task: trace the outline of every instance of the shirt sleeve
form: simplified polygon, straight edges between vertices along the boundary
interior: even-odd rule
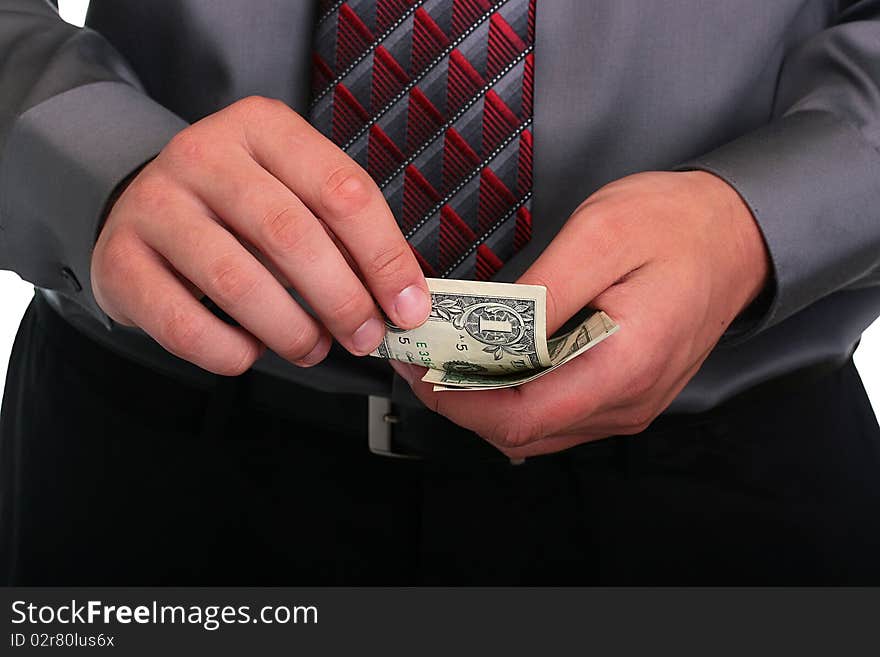
[[[43,0],[0,0],[0,269],[10,269],[39,287],[55,290],[73,299],[106,324],[110,322],[94,300],[90,279],[90,261],[106,204],[115,188],[133,172],[156,155],[173,136],[188,124],[148,96],[126,62],[100,35],[91,30],[74,27],[62,21],[54,7]]]
[[[772,119],[766,126],[681,165],[678,169],[705,170],[720,177],[733,187],[748,205],[764,237],[772,260],[773,276],[765,295],[727,333],[722,342],[740,342],[783,320],[831,293],[850,288],[880,285],[880,71],[880,0],[853,1],[841,10],[834,25],[804,41],[787,54],[779,79]]]

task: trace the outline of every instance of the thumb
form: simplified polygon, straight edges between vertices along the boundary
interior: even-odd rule
[[[616,282],[638,266],[624,239],[619,239],[620,230],[609,226],[612,222],[600,220],[587,203],[576,211],[542,254],[516,282],[524,284],[543,285],[547,290],[547,334],[551,335],[571,317]]]

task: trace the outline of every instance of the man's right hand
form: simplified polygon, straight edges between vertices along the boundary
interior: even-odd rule
[[[392,322],[407,329],[420,325],[430,313],[430,294],[417,262],[376,184],[359,165],[282,102],[249,97],[199,121],[178,134],[128,185],[111,208],[92,257],[92,286],[98,304],[116,322],[140,327],[169,351],[212,372],[234,376],[250,368],[265,346],[299,366],[311,366],[323,360],[331,346],[331,335],[353,354],[366,355],[380,344],[385,328],[377,303]],[[202,294],[210,298],[242,326],[234,327],[217,318],[197,300]],[[295,302],[284,286],[293,287],[314,311],[314,318]]]

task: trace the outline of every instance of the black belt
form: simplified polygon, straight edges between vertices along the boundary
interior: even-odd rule
[[[401,379],[394,380],[406,391],[395,390],[395,399],[404,398],[402,404],[386,397],[333,394],[310,389],[270,375],[250,371],[237,379],[221,378],[218,382],[219,389],[237,387],[236,396],[290,417],[317,430],[325,428],[351,435],[354,440],[366,440],[371,452],[385,457],[442,462],[457,464],[478,461],[510,463],[506,457],[474,433],[421,406]],[[662,414],[645,431],[666,431],[719,421],[742,412],[744,408],[759,404],[773,405],[779,397],[810,385],[841,368],[850,359],[844,358],[808,366],[757,385],[706,412],[694,414]],[[597,446],[595,442],[571,448],[569,452],[593,450]]]
[[[394,403],[388,398],[328,393],[296,384],[284,379],[253,370],[239,377],[213,377],[208,387],[192,386],[194,393],[210,396],[217,408],[222,410],[243,402],[293,420],[319,433],[323,430],[348,436],[354,441],[365,441],[372,452],[382,456],[456,463],[479,461],[509,462],[507,458],[475,434],[428,410],[418,402],[402,379],[395,377]],[[811,384],[844,366],[852,355],[845,355],[837,359],[809,366],[757,385],[707,412],[696,414],[663,414],[645,431],[660,430],[711,422],[739,412],[747,405],[774,403],[774,398]],[[86,361],[93,350],[109,350],[79,331],[64,319],[38,294],[34,301],[34,309],[44,327],[62,340]],[[572,448],[569,452],[591,450],[596,442]],[[132,367],[139,367],[157,376],[153,370],[129,361]]]
[[[508,462],[507,458],[477,435],[426,409],[409,393],[412,402],[396,403],[386,397],[327,393],[298,385],[283,379],[259,372],[250,372],[235,379],[217,378],[218,393],[230,401],[234,397],[283,415],[316,429],[329,429],[366,442],[371,452],[385,457],[442,461],[489,461]]]

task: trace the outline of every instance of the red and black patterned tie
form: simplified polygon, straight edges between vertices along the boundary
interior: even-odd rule
[[[531,238],[533,56],[535,0],[322,0],[313,57],[313,92],[309,115],[311,123],[351,155],[376,180],[427,276],[487,280]]]

